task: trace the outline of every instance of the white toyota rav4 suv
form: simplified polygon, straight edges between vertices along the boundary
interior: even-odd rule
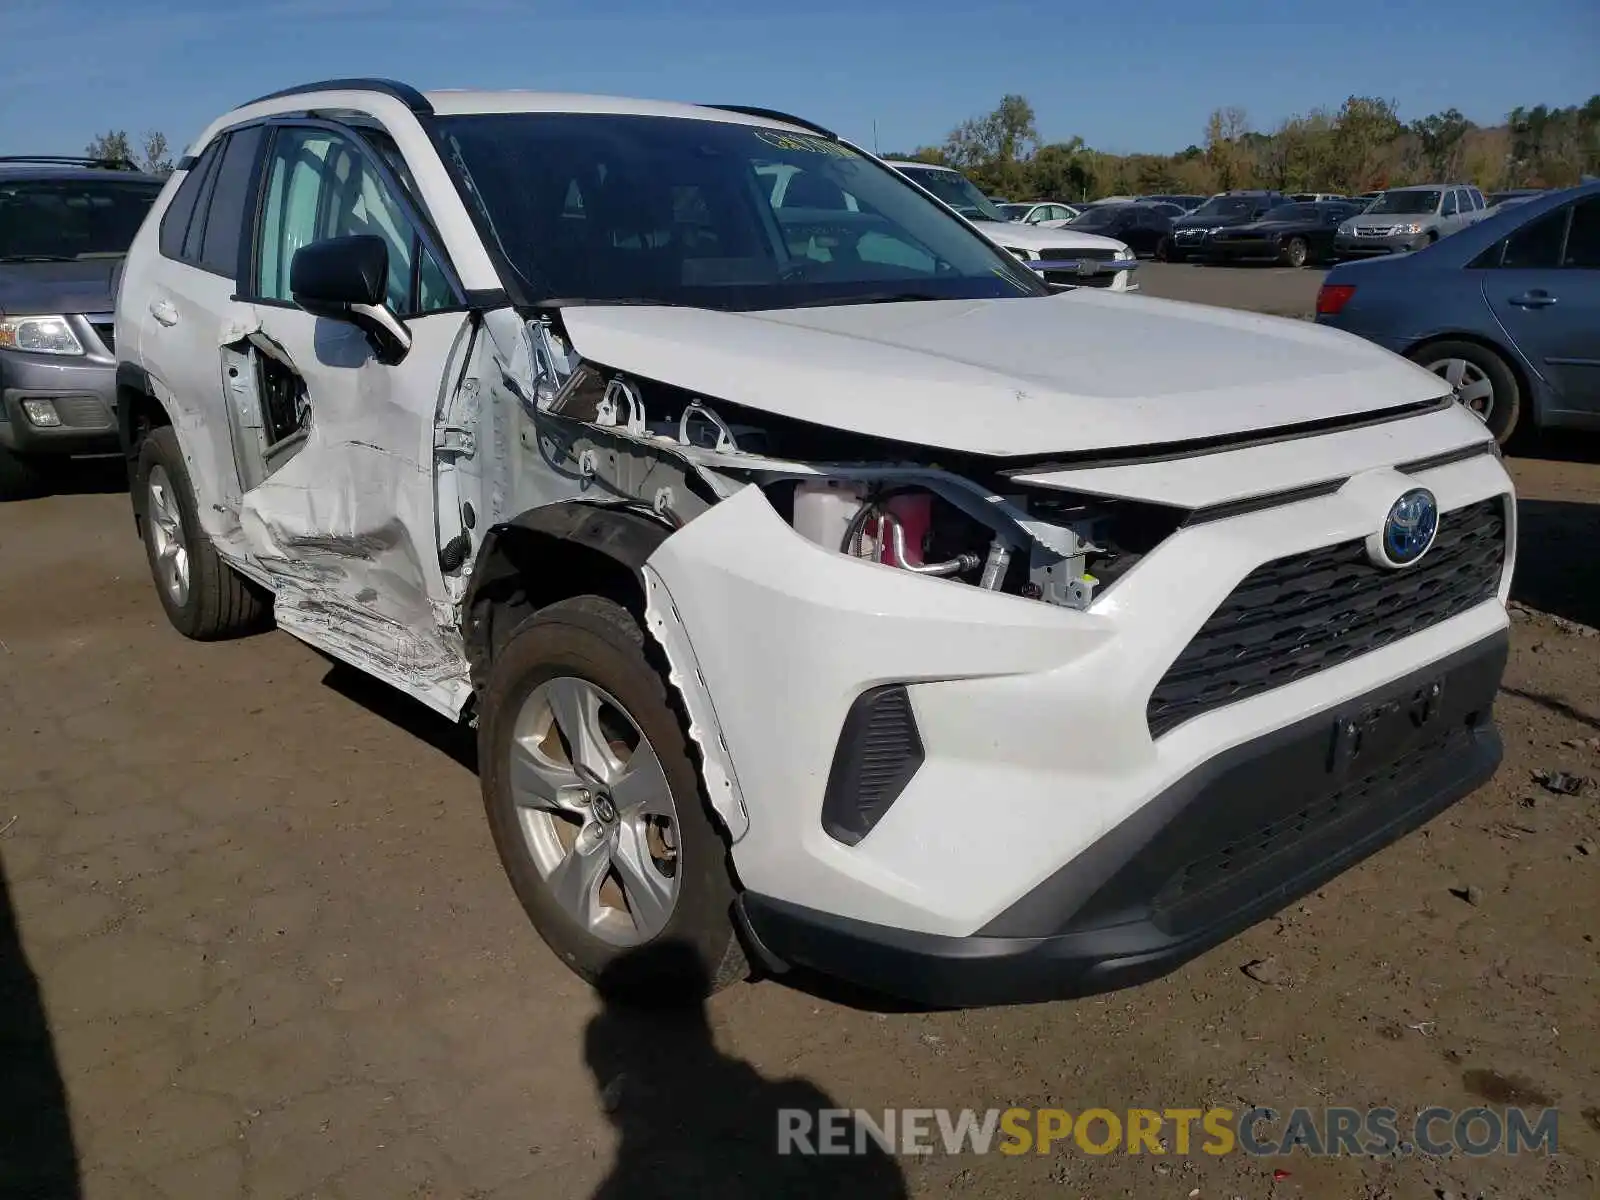
[[[183,160],[131,248],[117,309],[119,406],[135,506],[161,603],[178,631],[203,640],[276,625],[452,718],[477,722],[483,800],[504,867],[536,927],[567,964],[605,989],[656,997],[720,986],[754,966],[816,970],[923,1002],[964,1005],[1079,994],[1163,973],[1407,832],[1487,779],[1501,755],[1491,710],[1505,659],[1514,498],[1491,436],[1435,376],[1367,342],[1314,324],[1046,283],[877,159],[802,121],[765,111],[533,93],[421,92],[379,80],[298,87],[245,105],[210,125]],[[815,180],[773,207],[773,163]]]

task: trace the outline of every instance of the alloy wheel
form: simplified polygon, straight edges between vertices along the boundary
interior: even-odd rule
[[[1481,367],[1463,358],[1446,358],[1423,363],[1424,367],[1443,378],[1453,389],[1457,401],[1487,423],[1494,411],[1495,399],[1493,383]]]
[[[632,946],[651,940],[669,923],[677,901],[681,877],[679,823],[672,794],[661,761],[636,721],[610,693],[579,677],[556,677],[536,687],[521,706],[512,735],[508,778],[526,847],[549,892],[569,918],[591,935],[611,945]]]
[[[147,518],[150,523],[157,581],[180,610],[187,602],[190,585],[189,555],[179,506],[171,480],[164,468],[158,465],[150,470],[147,486]]]

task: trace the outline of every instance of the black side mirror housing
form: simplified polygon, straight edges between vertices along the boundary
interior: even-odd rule
[[[350,323],[363,330],[380,361],[391,364],[401,361],[411,348],[410,330],[387,306],[388,246],[382,238],[368,233],[321,240],[298,249],[291,262],[290,289],[294,301],[301,309],[318,317]]]

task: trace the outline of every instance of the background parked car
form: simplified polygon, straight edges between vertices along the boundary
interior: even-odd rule
[[[162,179],[88,159],[12,158],[0,160],[0,497],[25,495],[46,484],[50,465],[72,455],[118,450],[113,323],[114,296],[125,254],[162,185]]]
[[[1334,251],[1339,258],[1381,255],[1420,249],[1462,229],[1479,219],[1487,206],[1482,193],[1474,186],[1459,184],[1424,184],[1386,190],[1365,211],[1341,224],[1335,236]]]
[[[1114,238],[1126,244],[1137,254],[1154,255],[1171,237],[1174,212],[1182,213],[1173,206],[1137,203],[1099,205],[1089,209],[1072,222],[1071,229]]]
[[[1009,222],[1051,228],[1060,228],[1075,218],[1080,210],[1073,206],[1052,201],[1012,203],[996,205]]]
[[[1546,194],[1497,210],[1472,227],[1417,253],[1340,265],[1329,272],[1319,294],[1316,320],[1360,335],[1408,357],[1448,380],[1460,401],[1481,416],[1502,444],[1523,424],[1600,428],[1600,187],[1598,183]]]
[[[967,177],[948,167],[911,160],[884,160],[887,165],[934,195],[939,200],[973,223],[986,238],[1031,266],[1053,287],[1103,287],[1119,291],[1139,289],[1131,275],[1137,263],[1130,248],[1117,240],[1071,228],[1040,228],[1007,221],[1002,212]]]
[[[1353,202],[1351,197],[1341,194],[1313,192],[1291,193],[1289,198],[1298,203],[1343,202]]]
[[[1332,259],[1335,233],[1340,223],[1361,212],[1361,205],[1349,202],[1313,202],[1282,205],[1269,210],[1259,221],[1218,230],[1209,239],[1209,255],[1220,261],[1240,259],[1269,259],[1297,268],[1312,262],[1325,262]]]
[[[1170,261],[1179,262],[1206,253],[1209,237],[1220,229],[1249,223],[1260,219],[1271,209],[1290,202],[1287,196],[1277,191],[1255,190],[1239,190],[1216,194],[1186,216],[1174,222],[1171,239],[1161,256]]]

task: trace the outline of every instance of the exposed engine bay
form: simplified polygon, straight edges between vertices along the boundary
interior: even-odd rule
[[[1006,478],[1000,461],[877,439],[743,408],[735,402],[698,396],[670,384],[643,379],[581,359],[559,331],[557,314],[524,325],[535,388],[532,397],[507,378],[537,430],[537,446],[546,466],[576,477],[595,498],[642,506],[673,527],[681,525],[743,486],[758,486],[776,511],[803,537],[836,553],[891,568],[1073,609],[1084,609],[1188,516],[1182,509],[1017,484]]]

